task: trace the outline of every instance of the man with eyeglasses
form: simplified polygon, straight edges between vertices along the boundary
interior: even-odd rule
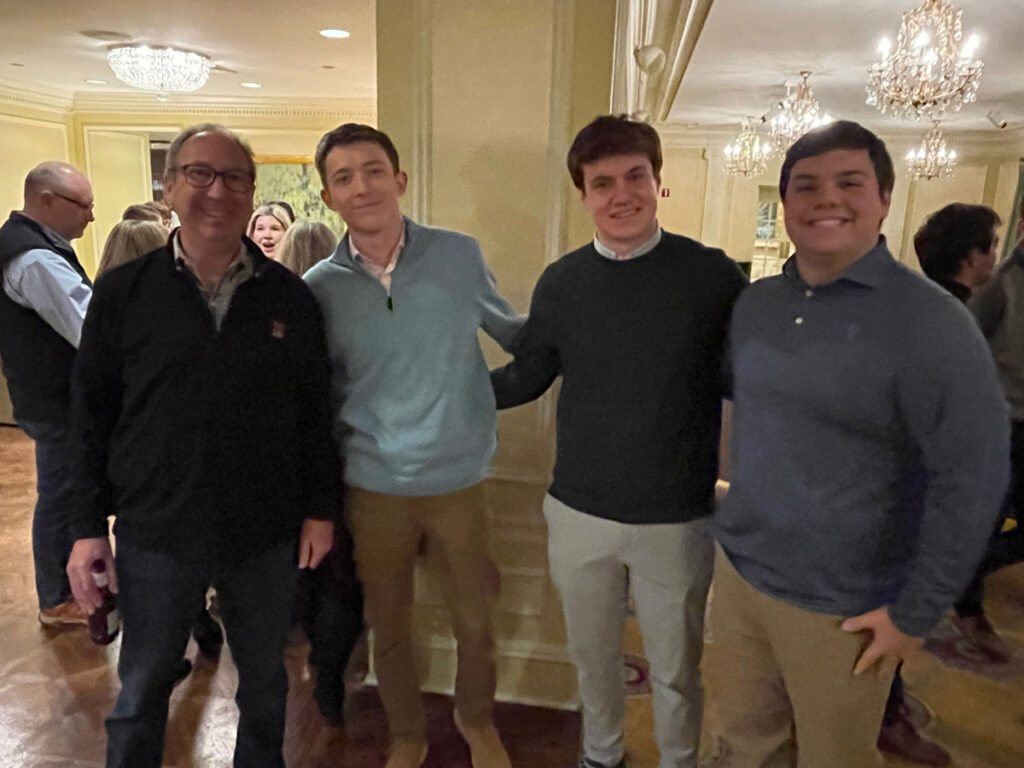
[[[88,571],[97,558],[105,562],[119,600],[123,631],[118,670],[122,688],[107,723],[107,768],[160,768],[169,701],[193,623],[210,584],[216,587],[231,654],[238,670],[237,702],[240,713],[233,765],[245,768],[281,768],[288,680],[283,659],[299,567],[315,568],[332,547],[333,521],[340,509],[340,471],[331,433],[330,376],[319,308],[302,280],[266,257],[243,235],[252,209],[255,169],[251,148],[224,127],[205,123],[184,130],[169,147],[164,198],[182,221],[167,246],[102,275],[85,322],[73,380],[72,431],[76,507],[71,529],[76,540],[67,566],[72,588],[83,610],[91,614],[102,602]],[[108,514],[116,517],[117,558],[112,556],[105,525]]]
[[[78,169],[66,163],[50,161],[34,167],[25,178],[23,211],[14,211],[0,230],[0,269],[4,288],[0,293],[0,354],[17,424],[34,440],[37,475],[37,496],[32,531],[35,578],[41,624],[85,624],[85,617],[73,599],[65,569],[72,542],[66,519],[72,502],[69,475],[67,441],[70,377],[83,322],[91,296],[91,284],[69,241],[79,238],[92,219],[93,197],[90,182]]]

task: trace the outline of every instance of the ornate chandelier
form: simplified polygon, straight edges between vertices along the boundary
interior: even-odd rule
[[[802,81],[794,92],[790,92],[778,105],[779,111],[767,120],[769,128],[769,138],[776,151],[783,153],[798,139],[810,130],[832,122],[833,118],[827,114],[823,114],[819,103],[807,82],[811,72],[801,71]]]
[[[947,150],[945,139],[939,127],[939,122],[935,121],[934,126],[927,134],[923,142],[916,148],[909,149],[905,159],[908,169],[908,176],[913,179],[930,180],[936,178],[952,176],[955,168],[957,155],[954,150]]]
[[[109,48],[107,55],[109,65],[118,79],[131,86],[142,89],[156,91],[159,99],[164,100],[169,92],[191,92],[199,89],[207,82],[212,64],[211,60],[204,55],[168,47],[154,48],[144,45],[126,45]]]
[[[752,129],[749,120],[745,120],[741,131],[734,141],[724,149],[725,159],[725,172],[730,175],[740,175],[746,177],[757,176],[765,172],[767,160],[773,151],[771,144],[765,140]]]
[[[980,42],[977,35],[972,35],[962,44],[962,12],[946,0],[924,0],[920,5],[903,14],[895,48],[888,39],[883,38],[878,49],[881,59],[870,68],[867,90],[867,103],[875,106],[884,114],[899,118],[940,117],[960,110],[964,104],[974,102],[984,62],[974,57]]]

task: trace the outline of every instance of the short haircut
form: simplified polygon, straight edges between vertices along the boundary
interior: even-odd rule
[[[167,152],[165,176],[176,172],[178,168],[178,160],[183,147],[190,139],[202,134],[215,134],[223,136],[236,144],[243,151],[249,171],[255,179],[256,169],[254,154],[249,144],[233,131],[220,124],[208,123],[203,123],[191,126],[185,129],[174,138]]]
[[[930,215],[914,236],[914,247],[924,273],[933,280],[952,280],[960,271],[963,265],[974,249],[987,253],[992,248],[995,237],[994,229],[1001,224],[1001,219],[995,211],[985,206],[971,204],[953,203]]]
[[[26,200],[47,191],[52,192],[58,190],[67,191],[69,185],[68,181],[71,175],[84,175],[76,167],[61,161],[45,161],[34,167],[26,176],[24,183],[24,195]]]
[[[400,169],[398,152],[389,136],[385,133],[365,124],[346,123],[325,134],[319,141],[315,154],[315,163],[323,184],[327,186],[325,162],[330,151],[336,147],[342,147],[358,143],[371,143],[379,145],[387,155],[394,171],[397,175]]]
[[[610,156],[627,155],[642,155],[649,159],[654,176],[659,179],[663,161],[660,140],[656,130],[648,124],[631,119],[625,115],[603,115],[594,119],[577,134],[570,148],[567,158],[568,169],[574,185],[584,192],[584,166]]]
[[[883,141],[870,131],[859,124],[851,121],[840,120],[812,130],[802,136],[787,150],[781,170],[779,186],[780,196],[785,199],[793,166],[801,159],[819,156],[834,150],[866,150],[873,165],[879,189],[881,195],[891,194],[894,186],[895,176],[892,160]]]
[[[107,238],[97,270],[97,276],[112,268],[126,263],[140,257],[165,245],[169,236],[167,230],[156,220],[124,220],[115,224]]]
[[[275,254],[275,260],[295,273],[301,276],[318,262],[331,256],[337,247],[338,237],[327,225],[320,222],[308,220],[298,220],[287,231],[277,247]]]
[[[281,223],[283,229],[287,231],[293,225],[293,219],[283,207],[276,203],[267,203],[257,207],[251,216],[246,231],[246,235],[251,238],[254,232],[257,220],[261,217],[266,216],[271,216]]]

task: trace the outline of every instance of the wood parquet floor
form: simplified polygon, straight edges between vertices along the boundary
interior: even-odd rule
[[[30,538],[35,478],[32,444],[19,429],[0,426],[0,768],[95,768],[103,765],[105,742],[103,720],[110,711],[119,686],[116,669],[119,641],[101,649],[90,642],[84,628],[49,629],[39,626],[34,590]],[[308,645],[300,632],[294,632],[285,658],[290,678],[285,753],[289,768],[377,768],[385,762],[386,722],[374,687],[351,693],[346,704],[346,725],[342,728],[327,727],[311,698],[313,681],[306,663]],[[191,640],[186,656],[194,660],[195,669],[175,690],[171,700],[164,761],[165,768],[219,768],[230,765],[238,714],[233,699],[238,677],[226,647],[216,665],[203,660]],[[499,703],[494,716],[516,768],[549,768],[575,765],[580,720],[576,713]],[[426,699],[431,748],[424,768],[471,768],[468,750],[452,724],[452,706],[447,696],[428,694]]]
[[[18,429],[0,426],[0,768],[94,768],[102,765],[104,745],[103,721],[119,688],[116,673],[117,643],[105,648],[93,646],[82,629],[48,630],[36,621],[30,542],[31,511],[35,500],[32,444]],[[1020,656],[1010,668],[994,668],[957,660],[957,642],[939,630],[933,644],[944,657],[921,650],[908,659],[904,674],[909,687],[931,710],[932,720],[925,732],[951,751],[956,768],[1024,768],[1024,566],[1016,566],[989,577],[987,611],[1002,635],[1021,648]],[[326,727],[311,700],[312,681],[306,663],[308,647],[300,633],[294,634],[286,659],[291,684],[286,735],[286,759],[290,768],[378,768],[384,764],[385,720],[374,688],[366,688],[349,696],[344,729]],[[237,677],[226,648],[217,664],[202,661],[172,695],[164,768],[216,768],[230,764],[238,713],[232,700]],[[499,705],[495,717],[516,768],[573,768],[579,739],[579,719],[576,714],[515,705]],[[468,752],[452,725],[450,700],[442,695],[426,696],[431,748],[425,768],[470,768]],[[627,700],[626,734],[630,768],[657,768],[649,695],[636,695]],[[626,631],[626,653],[642,655],[642,642],[634,624]],[[907,765],[888,759],[887,768]],[[196,660],[195,647],[186,654]]]

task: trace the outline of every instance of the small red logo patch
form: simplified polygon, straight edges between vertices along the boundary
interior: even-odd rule
[[[273,321],[272,326],[272,337],[280,339],[284,338],[286,328],[285,324],[279,321]]]

